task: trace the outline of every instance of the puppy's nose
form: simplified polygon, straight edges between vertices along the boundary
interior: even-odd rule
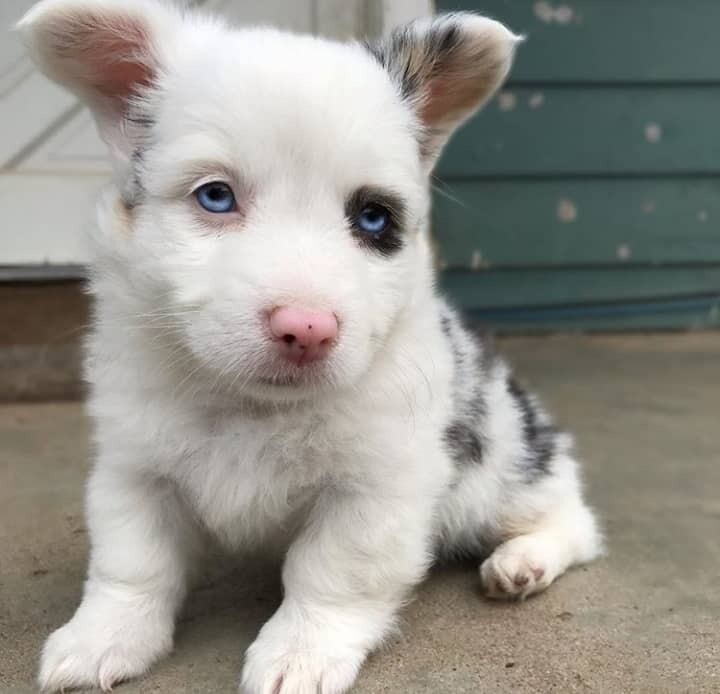
[[[336,316],[331,312],[315,312],[293,307],[278,307],[271,312],[269,319],[270,332],[280,348],[282,356],[295,364],[300,365],[324,358],[331,350],[336,340],[338,333],[338,324]]]

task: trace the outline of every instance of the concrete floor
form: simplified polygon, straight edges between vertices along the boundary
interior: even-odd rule
[[[501,341],[501,349],[512,358],[522,378],[539,389],[565,426],[575,432],[586,466],[589,496],[606,521],[610,556],[567,575],[544,594],[521,604],[490,604],[479,595],[473,566],[436,570],[404,614],[402,634],[383,652],[371,656],[355,692],[415,694],[506,692],[534,694],[552,692],[653,693],[720,692],[720,334],[662,336],[525,338]],[[88,425],[78,404],[44,404],[0,407],[0,692],[32,692],[37,653],[46,634],[70,617],[80,596],[87,551],[81,500],[88,455]],[[277,571],[261,564],[244,569],[215,559],[190,599],[178,629],[175,652],[142,681],[120,686],[119,693],[234,692],[243,652],[279,600]]]

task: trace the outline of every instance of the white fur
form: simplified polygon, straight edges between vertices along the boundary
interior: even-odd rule
[[[21,23],[39,65],[91,103],[117,164],[118,182],[102,199],[91,287],[97,303],[87,365],[98,452],[86,496],[91,555],[83,602],[70,622],[48,638],[42,657],[39,682],[48,691],[89,684],[109,689],[114,682],[141,674],[171,649],[174,620],[206,531],[233,549],[261,544],[288,550],[283,571],[284,601],[248,651],[240,685],[247,694],[337,694],[350,688],[365,657],[392,628],[401,605],[436,555],[498,547],[482,567],[482,578],[490,596],[526,595],[543,588],[572,564],[594,558],[601,545],[592,516],[582,502],[575,461],[563,451],[554,456],[551,471],[532,484],[522,480],[521,414],[507,390],[505,366],[500,362],[482,376],[488,416],[483,434],[490,443],[481,463],[460,469],[448,453],[444,431],[458,413],[456,359],[440,322],[446,307],[435,293],[428,226],[430,153],[420,155],[417,138],[427,124],[399,94],[396,83],[364,47],[261,29],[237,30],[151,2],[99,0],[45,0]],[[54,50],[48,31],[90,11],[140,19],[149,37],[148,56],[157,61],[156,88],[137,95],[129,107],[153,118],[149,137],[130,128],[122,105],[89,83],[89,67]],[[293,376],[273,355],[262,313],[284,303],[337,313],[341,338],[328,361]],[[385,187],[403,198],[407,213],[402,250],[386,258],[359,245],[346,226],[344,201],[358,186]],[[460,89],[471,89],[467,71],[481,70],[485,92],[474,94],[465,111],[451,114],[456,125],[487,98],[507,72],[515,38],[497,22],[452,17],[488,45],[489,65],[467,66]],[[199,183],[220,178],[232,184],[244,213],[220,220],[200,211],[190,193]],[[420,24],[412,31],[421,37],[431,25]],[[268,385],[263,379],[289,379],[287,384]]]

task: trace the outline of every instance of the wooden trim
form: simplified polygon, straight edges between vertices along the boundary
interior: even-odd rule
[[[84,291],[82,281],[63,282],[32,282],[0,283],[0,401],[73,399],[83,396],[81,368],[84,336],[90,319],[90,298]]]

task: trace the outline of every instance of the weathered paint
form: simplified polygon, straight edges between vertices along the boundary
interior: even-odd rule
[[[528,104],[532,110],[536,109],[541,108],[544,103],[545,98],[543,92],[536,92],[531,94],[528,100]]]
[[[548,85],[543,88],[544,102],[541,108],[533,110],[526,106],[537,89],[530,87],[516,87],[506,90],[516,96],[517,108],[503,111],[492,105],[467,124],[449,144],[438,170],[442,177],[540,174],[597,175],[699,173],[720,175],[720,149],[710,144],[720,122],[720,84],[677,88],[671,85],[659,86],[595,87],[591,85],[573,87]],[[498,138],[507,144],[501,153],[493,145]]]
[[[577,218],[578,214],[577,208],[574,202],[569,199],[562,199],[558,201],[557,208],[557,216],[560,221],[566,223],[574,222]]]
[[[632,255],[632,250],[630,246],[625,243],[621,243],[617,248],[617,255],[618,259],[622,261],[626,261],[630,259]]]
[[[437,11],[466,10],[484,13],[502,20],[516,32],[526,34],[529,40],[521,46],[512,75],[513,81],[544,83],[572,82],[631,83],[706,83],[720,81],[720,43],[717,39],[717,28],[720,24],[720,2],[713,0],[573,0],[561,2],[537,2],[533,0],[437,0]],[[563,8],[558,14],[560,7],[572,10],[572,21],[562,24],[569,12]]]
[[[438,169],[454,197],[436,201],[433,221],[447,266],[443,282],[472,315],[503,329],[701,327],[720,324],[720,232],[713,227],[720,214],[720,149],[712,145],[720,118],[720,46],[715,31],[720,22],[720,3],[715,0],[631,0],[614,3],[603,0],[437,0],[437,10],[473,10],[495,16],[530,39],[521,48],[507,87],[492,106],[470,122],[450,145]]]
[[[575,17],[575,13],[572,7],[565,4],[555,5],[544,0],[540,0],[534,3],[533,8],[534,16],[541,22],[548,24],[555,23],[561,25],[566,25],[571,23]]]
[[[514,110],[517,104],[517,99],[514,93],[510,92],[502,91],[497,97],[498,108],[502,111],[506,112]]]
[[[519,266],[611,265],[619,262],[616,253],[617,246],[626,242],[633,250],[632,263],[673,264],[720,263],[720,232],[714,228],[720,217],[720,178],[621,178],[558,178],[450,181],[434,202],[433,227],[444,256],[452,267],[468,267],[473,250],[482,249],[483,259],[494,267]],[[564,222],[558,216],[559,200],[570,200],[579,214],[572,223]],[[698,216],[702,210],[708,215],[704,224]]]
[[[554,16],[555,22],[561,25],[566,25],[573,21],[574,17],[574,10],[570,6],[566,5],[560,5],[555,8]]]
[[[647,123],[644,130],[645,134],[645,139],[650,143],[658,143],[662,138],[662,127],[657,123]]]

